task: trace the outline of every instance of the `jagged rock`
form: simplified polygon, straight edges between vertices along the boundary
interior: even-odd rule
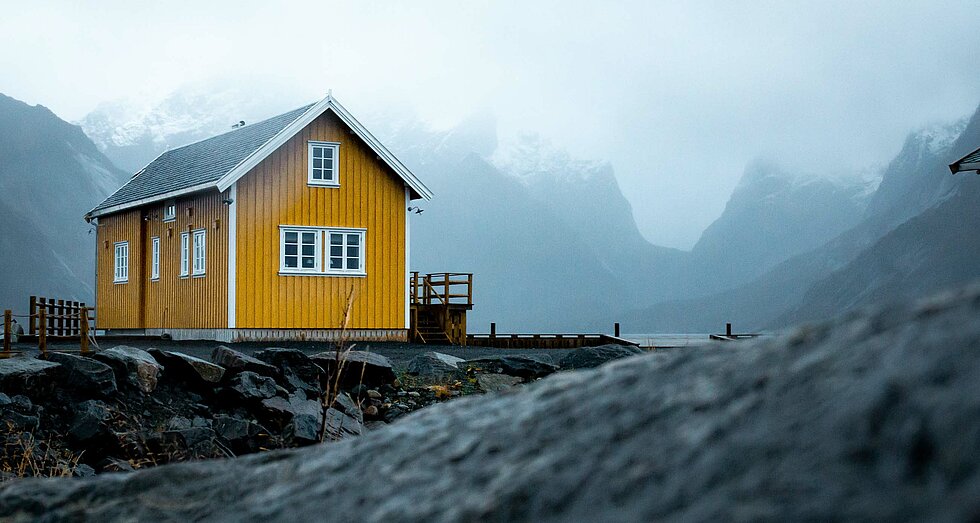
[[[326,434],[324,439],[328,441],[335,441],[349,438],[361,435],[363,431],[362,421],[333,408],[329,408],[326,412]]]
[[[46,360],[60,365],[56,372],[57,378],[61,386],[68,390],[85,395],[95,395],[103,397],[109,397],[117,391],[117,384],[113,370],[106,364],[94,359],[61,352],[49,352]]]
[[[613,360],[645,353],[644,351],[634,346],[609,344],[595,347],[585,347],[574,350],[561,359],[559,363],[560,368],[566,370],[574,369],[593,368]]]
[[[361,384],[371,387],[379,386],[392,383],[397,379],[390,360],[382,355],[364,351],[347,351],[341,353],[342,369],[340,376],[340,387],[346,390]],[[310,357],[326,372],[327,376],[335,376],[335,369],[337,365],[337,353],[333,351],[325,351]]]
[[[289,521],[330,518],[342,521],[539,521],[870,520],[969,521],[980,511],[980,424],[976,421],[980,406],[980,287],[964,295],[941,297],[913,308],[892,308],[850,316],[832,324],[803,327],[771,339],[653,353],[613,362],[596,369],[558,374],[532,384],[513,394],[469,397],[424,409],[390,426],[348,441],[283,452],[160,467],[121,477],[13,481],[0,486],[0,518],[23,521],[39,519],[155,520],[254,519]],[[352,494],[351,487],[374,477],[385,477]]]
[[[278,391],[275,382],[272,378],[265,376],[261,376],[251,371],[242,371],[234,376],[229,383],[227,389],[232,392],[235,398],[239,400],[246,401],[262,400],[276,396]]]
[[[522,379],[518,377],[501,374],[485,374],[481,373],[476,375],[477,383],[482,391],[489,393],[497,392],[512,389],[521,383]]]
[[[73,408],[74,412],[72,423],[68,431],[68,436],[72,441],[83,445],[107,435],[110,430],[106,422],[110,419],[110,411],[105,404],[97,400],[87,400],[78,404]]]
[[[559,368],[551,363],[529,356],[500,356],[467,360],[466,365],[471,368],[478,369],[482,372],[504,374],[518,377],[528,380],[542,377],[556,372]]]
[[[418,355],[408,362],[407,373],[411,375],[432,378],[438,378],[456,374],[460,371],[459,364],[464,363],[464,359],[441,353],[429,351]]]
[[[164,431],[162,435],[165,442],[171,442],[182,448],[198,451],[208,448],[215,437],[215,432],[211,429],[207,427],[197,427],[193,426],[184,429]]]
[[[347,393],[340,393],[334,400],[332,407],[354,418],[359,422],[363,422],[362,411]]]
[[[277,421],[285,425],[296,416],[304,414],[319,417],[322,407],[320,402],[315,400],[306,399],[305,395],[298,392],[291,395],[286,399],[278,396],[262,400],[261,405],[261,413],[264,418]]]
[[[320,422],[320,415],[301,414],[293,417],[289,424],[284,428],[283,435],[285,439],[293,445],[298,446],[303,446],[319,442]]]
[[[11,358],[0,359],[0,388],[6,392],[21,393],[36,392],[40,388],[49,389],[59,364],[28,357],[13,357]]]
[[[88,465],[83,463],[78,463],[72,471],[72,475],[75,477],[90,477],[95,476],[96,472],[92,467]]]
[[[146,351],[153,356],[158,363],[162,364],[169,377],[189,383],[196,386],[204,386],[208,387],[220,382],[225,372],[224,368],[211,362],[178,352],[150,349]]]
[[[97,353],[92,357],[109,365],[115,372],[117,383],[127,383],[146,393],[152,392],[156,387],[158,380],[162,373],[163,367],[147,352],[137,348],[126,346],[117,346]]]
[[[99,466],[103,472],[134,472],[135,470],[132,465],[128,461],[112,457],[108,457],[101,462]]]
[[[226,415],[219,415],[214,418],[213,425],[213,429],[218,437],[231,446],[237,452],[251,452],[257,449],[259,445],[255,440],[262,434],[268,434],[268,430],[253,420],[246,420],[238,417]]]
[[[12,400],[7,394],[0,392],[0,407],[4,407],[8,405],[12,404]]]
[[[244,371],[250,371],[262,376],[270,377],[275,379],[279,377],[279,372],[274,366],[255,358],[229,348],[225,346],[218,346],[212,351],[211,358],[212,362],[226,369],[226,379],[228,375]]]
[[[275,367],[281,374],[285,380],[284,384],[294,389],[301,389],[318,393],[321,389],[321,383],[324,372],[310,357],[298,349],[276,348],[268,348],[255,353],[255,357]]]

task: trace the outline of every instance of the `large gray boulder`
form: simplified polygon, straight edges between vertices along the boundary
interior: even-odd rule
[[[368,386],[379,386],[395,382],[396,376],[391,361],[382,355],[366,351],[350,351],[341,351],[341,370],[339,378],[341,388],[347,389],[362,384]],[[337,357],[337,351],[325,351],[312,356],[313,361],[326,371],[327,377],[336,377]],[[325,384],[329,389],[333,384]]]
[[[410,375],[431,378],[437,378],[455,375],[461,371],[460,365],[465,363],[464,359],[442,353],[430,351],[417,355],[410,360],[407,366],[407,373]]]
[[[258,359],[224,346],[218,346],[212,351],[211,358],[212,362],[226,369],[227,373],[232,374],[245,371],[249,371],[264,376],[275,378],[279,377],[279,371],[273,366]]]
[[[0,519],[29,522],[39,519],[285,521],[328,519],[340,521],[652,521],[759,520],[784,521],[883,520],[966,521],[980,512],[980,288],[961,295],[945,296],[914,307],[854,315],[833,324],[803,327],[776,338],[670,351],[623,359],[592,370],[559,373],[507,395],[473,396],[427,408],[359,438],[287,452],[159,467],[130,474],[84,479],[15,480],[0,487]]]
[[[594,368],[613,360],[645,353],[636,346],[608,344],[594,347],[583,347],[572,351],[560,360],[559,365],[563,370],[568,370],[590,368]]]
[[[490,357],[467,360],[466,366],[479,372],[498,373],[521,378],[525,380],[537,379],[558,371],[558,366],[540,357],[517,355],[507,355],[509,356]]]
[[[116,375],[117,383],[127,383],[146,393],[150,393],[155,389],[163,370],[162,366],[146,351],[134,347],[124,346],[118,346],[96,353],[93,357],[98,360],[104,362],[112,368]]]
[[[48,388],[59,365],[56,363],[29,357],[13,357],[0,359],[0,391],[8,394],[27,393],[34,392],[38,387]]]
[[[196,386],[212,387],[221,381],[225,371],[221,366],[205,360],[179,352],[171,351],[164,351],[157,349],[150,349],[146,351],[153,356],[155,360],[163,366],[169,378],[177,379]]]
[[[117,391],[117,385],[113,370],[106,364],[95,359],[62,352],[49,352],[46,360],[60,365],[56,372],[59,383],[65,389],[85,395],[94,395],[104,397],[109,397]]]

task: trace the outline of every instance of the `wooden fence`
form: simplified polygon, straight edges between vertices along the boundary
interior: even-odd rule
[[[46,354],[48,341],[63,341],[78,340],[82,354],[89,352],[90,335],[94,322],[94,316],[91,309],[82,302],[31,296],[28,315],[14,315],[10,309],[4,310],[3,319],[3,343],[1,356],[8,357],[12,355],[12,328],[15,317],[27,318],[27,334],[23,336],[21,341],[37,341],[38,350]]]

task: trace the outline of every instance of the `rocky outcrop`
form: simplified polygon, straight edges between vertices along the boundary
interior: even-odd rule
[[[557,371],[559,367],[539,357],[523,356],[500,356],[467,360],[465,365],[480,372],[495,373],[518,377],[528,381],[546,376]]]
[[[0,486],[0,517],[15,521],[70,519],[291,521],[327,518],[340,521],[473,521],[968,520],[980,511],[980,395],[976,394],[980,370],[980,288],[940,297],[906,309],[888,309],[852,316],[831,324],[802,327],[774,339],[670,351],[623,359],[593,370],[561,373],[524,387],[516,394],[466,398],[420,411],[396,424],[341,443],[235,459],[164,466],[138,473],[77,480],[24,480]],[[369,488],[351,488],[374,476]]]
[[[409,361],[407,368],[407,373],[412,376],[435,377],[452,376],[465,369],[460,369],[459,365],[465,362],[464,359],[441,353],[431,351],[420,354]]]
[[[93,356],[98,360],[110,366],[116,374],[117,382],[130,384],[146,394],[152,392],[156,387],[163,368],[148,352],[137,348],[125,346],[117,346],[97,353]]]
[[[350,388],[362,384],[368,386],[379,386],[394,383],[396,376],[392,364],[388,358],[378,354],[365,351],[340,351],[340,371],[339,382],[342,388]],[[325,351],[312,356],[311,359],[323,369],[329,378],[334,378],[336,374],[338,355],[337,351]]]
[[[61,352],[50,352],[47,356],[47,361],[59,364],[56,371],[58,382],[68,389],[83,394],[94,394],[107,397],[117,392],[117,385],[113,371],[108,365],[94,359]]]
[[[644,351],[634,346],[616,345],[611,344],[593,347],[582,347],[571,352],[560,360],[559,365],[563,370],[594,368],[613,360],[645,353]]]

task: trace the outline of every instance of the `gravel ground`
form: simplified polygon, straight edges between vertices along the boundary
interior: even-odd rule
[[[512,349],[427,345],[391,342],[361,342],[354,344],[353,350],[365,350],[383,355],[390,359],[397,372],[405,371],[409,361],[418,354],[429,351],[435,351],[466,359],[472,359],[495,356],[510,355],[534,356],[557,364],[563,356],[572,351],[565,349]],[[179,352],[209,360],[212,350],[219,345],[224,345],[247,354],[269,347],[280,347],[297,348],[310,355],[332,349],[330,344],[311,342],[254,342],[227,344],[210,341],[182,341],[164,340],[157,338],[133,338],[121,339],[101,338],[98,345],[103,350],[119,345],[127,345],[144,349],[151,348]],[[78,344],[61,344],[50,343],[48,349],[78,351]],[[15,350],[32,353],[38,352],[35,344],[15,344]]]

